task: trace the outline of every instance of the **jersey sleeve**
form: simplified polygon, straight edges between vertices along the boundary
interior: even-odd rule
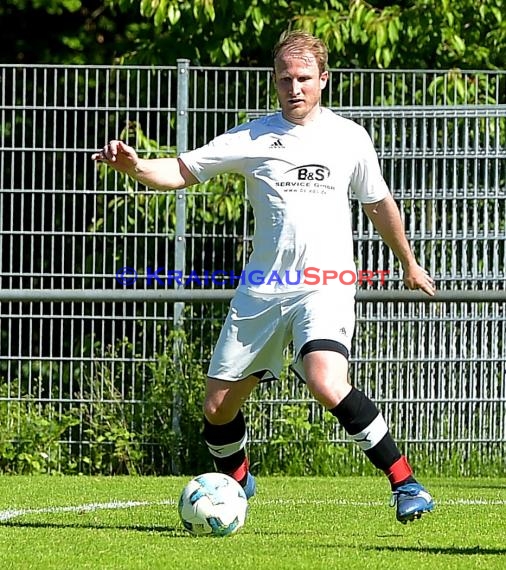
[[[380,201],[388,195],[390,191],[381,172],[378,157],[370,136],[363,127],[359,127],[357,141],[358,157],[355,168],[352,175],[350,187],[357,199],[362,203],[372,203]]]
[[[243,173],[246,161],[244,149],[246,144],[247,132],[238,129],[234,129],[215,138],[205,145],[194,150],[182,153],[178,156],[184,163],[190,171],[200,182],[204,182],[220,174],[227,173]]]

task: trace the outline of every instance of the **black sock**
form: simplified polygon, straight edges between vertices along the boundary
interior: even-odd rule
[[[394,441],[387,427],[382,415],[374,403],[358,389],[352,388],[349,394],[334,408],[329,410],[338,420],[341,425],[360,447],[373,465],[387,474],[392,485],[399,485],[400,480],[404,481],[412,475],[412,471]]]
[[[245,484],[248,472],[248,462],[246,454],[245,447],[247,436],[245,420],[241,410],[239,411],[235,418],[227,424],[217,425],[211,424],[204,416],[204,425],[203,436],[210,452],[217,470],[228,474],[235,478],[240,484]]]

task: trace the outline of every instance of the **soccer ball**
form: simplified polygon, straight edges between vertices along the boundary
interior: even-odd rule
[[[236,533],[244,524],[247,516],[248,502],[243,489],[239,483],[231,477],[225,474],[212,472],[200,475],[189,481],[181,493],[178,505],[179,516],[185,529],[194,535],[227,536]]]

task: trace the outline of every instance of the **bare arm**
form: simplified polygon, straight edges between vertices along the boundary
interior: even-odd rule
[[[102,150],[92,155],[93,160],[105,163],[119,172],[124,173],[148,187],[158,190],[169,190],[183,188],[199,182],[179,158],[141,159],[133,148],[118,140],[114,140],[106,144]]]
[[[399,210],[392,196],[388,195],[387,197],[378,202],[370,204],[363,204],[364,211],[371,220],[377,231],[399,260],[402,266],[404,274],[404,283],[408,289],[420,289],[432,297],[435,293],[435,285],[434,281],[423,268],[419,266],[416,260],[405,235],[405,231],[401,218]]]

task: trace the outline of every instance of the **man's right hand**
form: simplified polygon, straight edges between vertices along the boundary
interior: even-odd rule
[[[92,160],[105,163],[120,172],[127,174],[131,176],[135,175],[137,165],[139,161],[139,158],[134,148],[133,148],[119,140],[112,140],[104,146],[102,150],[92,155]]]

